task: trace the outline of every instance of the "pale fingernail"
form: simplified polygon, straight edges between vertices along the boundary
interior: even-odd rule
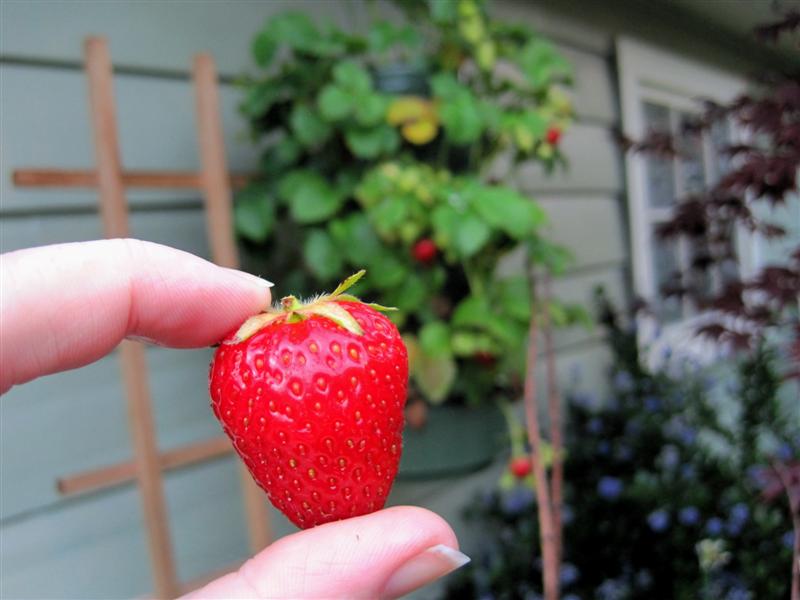
[[[444,545],[440,544],[428,549],[410,559],[392,574],[383,591],[382,598],[398,598],[434,581],[470,562],[470,558],[459,551]]]
[[[270,288],[275,285],[271,282],[255,275],[242,271],[235,269],[227,268],[226,270],[251,283],[254,283],[261,287],[266,288]]]

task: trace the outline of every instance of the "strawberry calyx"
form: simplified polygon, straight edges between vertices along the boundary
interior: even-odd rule
[[[378,311],[392,311],[397,309],[372,303],[363,303],[358,297],[344,293],[365,275],[366,271],[362,269],[341,282],[331,294],[324,294],[306,301],[302,301],[291,295],[282,298],[277,305],[247,319],[230,339],[223,343],[230,344],[237,344],[243,342],[274,321],[284,318],[286,323],[298,323],[314,315],[327,318],[355,335],[363,335],[362,327],[350,313],[338,303],[343,302],[355,302],[362,303]]]

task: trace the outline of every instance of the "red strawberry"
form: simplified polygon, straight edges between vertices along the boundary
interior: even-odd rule
[[[532,463],[530,457],[526,456],[519,456],[512,459],[509,464],[509,469],[514,476],[520,479],[524,478],[532,472]]]
[[[340,285],[335,292],[303,305],[292,296],[282,299],[282,308],[263,313],[249,319],[218,348],[210,369],[211,406],[257,483],[266,491],[272,503],[301,529],[332,521],[368,513],[383,507],[397,472],[401,453],[408,370],[407,351],[394,324],[372,306],[342,293],[363,275],[363,270]]]
[[[422,263],[429,263],[434,260],[438,252],[438,249],[434,241],[428,238],[423,238],[415,243],[412,249],[412,254],[415,259],[416,260]]]
[[[554,146],[558,144],[562,134],[561,130],[557,126],[552,126],[547,130],[545,138],[548,143]]]

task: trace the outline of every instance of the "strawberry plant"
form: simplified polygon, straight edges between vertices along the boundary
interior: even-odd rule
[[[355,33],[317,22],[304,13],[290,12],[270,17],[253,42],[253,56],[260,71],[243,79],[242,111],[249,121],[253,139],[262,146],[261,177],[242,191],[236,201],[235,223],[253,267],[301,293],[310,292],[364,266],[370,271],[369,283],[359,283],[359,292],[398,309],[390,317],[401,329],[411,357],[412,396],[436,403],[449,399],[475,403],[520,393],[527,327],[534,304],[527,275],[536,266],[558,273],[566,265],[569,254],[541,236],[546,216],[536,201],[501,183],[521,161],[536,161],[547,171],[564,162],[558,145],[573,116],[570,102],[562,88],[570,80],[570,66],[551,44],[525,27],[491,20],[482,0],[403,0],[396,3],[406,17],[403,23],[375,19],[366,31]],[[581,310],[552,301],[545,303],[554,325],[585,319]],[[524,262],[530,269],[501,266]]]

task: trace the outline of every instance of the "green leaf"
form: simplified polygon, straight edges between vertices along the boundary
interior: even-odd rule
[[[271,31],[264,29],[257,34],[253,42],[252,49],[253,56],[257,64],[261,67],[267,67],[272,60],[276,50],[276,44]]]
[[[432,19],[436,22],[442,24],[454,23],[457,15],[457,3],[452,0],[430,0],[429,5]]]
[[[516,276],[499,281],[496,286],[499,291],[499,302],[505,314],[526,323],[529,321],[531,312],[531,304],[530,287],[527,279],[523,276]]]
[[[374,128],[362,128],[356,127],[349,129],[345,132],[345,140],[349,149],[350,149],[356,157],[367,159],[373,159],[383,154],[392,152],[399,145],[399,137],[396,130],[393,127],[383,124]]]
[[[337,287],[330,295],[335,296],[339,295],[343,293],[358,282],[366,273],[366,270],[363,269],[351,275],[341,282]]]
[[[340,87],[328,84],[324,87],[319,95],[317,103],[322,117],[328,121],[338,121],[347,117],[353,108],[350,95]]]
[[[412,312],[418,309],[425,301],[428,295],[428,290],[420,277],[414,274],[410,274],[402,283],[398,290],[391,294],[391,304],[396,305],[400,310]]]
[[[344,266],[341,255],[328,234],[323,230],[317,230],[310,231],[305,241],[303,248],[303,255],[305,263],[315,276],[324,281],[328,281],[340,275]]]
[[[456,144],[468,144],[478,140],[482,133],[484,125],[483,114],[480,104],[470,89],[458,83],[454,76],[450,74],[440,74],[433,78],[431,83],[435,96],[440,100],[439,111],[439,116],[449,138]]]
[[[234,222],[236,230],[241,236],[249,240],[260,243],[266,241],[274,225],[275,219],[275,210],[274,203],[270,197],[267,188],[261,184],[251,184],[236,194],[236,201],[234,207]]]
[[[322,221],[330,217],[338,211],[344,201],[343,197],[323,178],[316,172],[308,170],[297,170],[288,174],[279,182],[278,191],[281,198],[288,204],[290,212],[294,220],[300,223],[312,223]]]
[[[566,310],[560,302],[552,300],[547,303],[546,311],[547,310],[551,322],[554,327],[562,327],[568,324],[568,315]]]
[[[265,29],[276,44],[286,44],[295,49],[313,53],[320,38],[320,33],[307,14],[297,11],[290,11],[269,17]]]
[[[408,269],[390,250],[381,248],[378,253],[369,258],[370,281],[376,288],[384,290],[392,288],[401,284],[408,275]]]
[[[457,331],[452,334],[451,341],[453,352],[456,356],[465,357],[471,357],[480,352],[492,352],[497,350],[496,345],[488,335],[471,331]]]
[[[538,204],[509,188],[501,186],[485,186],[479,185],[470,188],[467,194],[471,207],[490,225],[503,231],[515,239],[521,239],[533,235],[536,229],[546,222],[546,213]]]
[[[382,53],[399,44],[409,47],[415,47],[419,46],[421,39],[420,35],[417,30],[410,26],[399,27],[387,21],[380,21],[373,24],[369,30],[367,36],[368,43],[371,51],[378,53]]]
[[[574,260],[571,252],[566,248],[560,245],[552,243],[540,238],[536,238],[529,241],[528,245],[531,258],[535,263],[545,266],[553,275],[561,275],[566,269]]]
[[[485,328],[495,339],[506,346],[514,348],[521,344],[527,332],[527,327],[510,319],[495,314],[491,318],[486,321]]]
[[[273,145],[267,148],[261,158],[260,165],[263,172],[267,175],[273,176],[281,174],[299,158],[302,149],[295,139],[287,135]]]
[[[419,343],[424,354],[430,357],[438,358],[444,356],[448,356],[451,354],[450,335],[449,329],[445,323],[441,321],[434,321],[426,324],[421,328],[418,334]]]
[[[241,112],[246,116],[251,118],[261,116],[267,112],[270,108],[278,99],[282,90],[281,86],[272,80],[262,81],[249,87],[246,92],[245,97],[240,107]]]
[[[356,105],[355,112],[356,121],[361,125],[366,126],[373,126],[382,122],[385,118],[387,107],[387,99],[377,93],[373,93],[361,97]]]
[[[456,228],[456,246],[462,257],[468,258],[480,250],[490,238],[491,230],[485,222],[472,213],[467,213],[458,222]]]
[[[329,225],[329,230],[334,240],[352,265],[365,265],[372,270],[372,258],[378,255],[382,245],[366,215],[360,212],[356,212],[346,217],[332,221]]]
[[[457,211],[448,205],[441,205],[436,207],[431,215],[431,221],[434,232],[434,238],[437,245],[442,248],[452,248],[456,234],[456,230],[460,216]]]
[[[294,107],[290,116],[290,125],[295,136],[303,146],[310,148],[315,148],[326,142],[332,132],[331,126],[320,118],[318,114],[307,104],[296,104]]]
[[[458,327],[471,327],[484,328],[486,321],[492,317],[488,302],[485,298],[471,295],[461,301],[456,308],[451,319],[453,326]]]
[[[386,198],[379,204],[370,211],[370,216],[379,234],[386,237],[394,237],[397,229],[401,226],[406,219],[408,214],[408,204],[406,200],[402,198],[392,196]]]
[[[335,66],[333,72],[334,80],[349,92],[355,95],[366,94],[372,90],[372,82],[370,76],[363,67],[352,61],[342,61]]]
[[[570,63],[560,55],[553,45],[543,40],[534,38],[529,41],[519,54],[519,64],[526,78],[535,89],[540,89],[559,79],[566,80],[571,77],[572,71]]]
[[[445,400],[455,380],[456,372],[456,365],[451,356],[431,357],[425,356],[420,353],[415,362],[415,368],[413,374],[414,379],[424,396],[433,404],[439,404]]]

